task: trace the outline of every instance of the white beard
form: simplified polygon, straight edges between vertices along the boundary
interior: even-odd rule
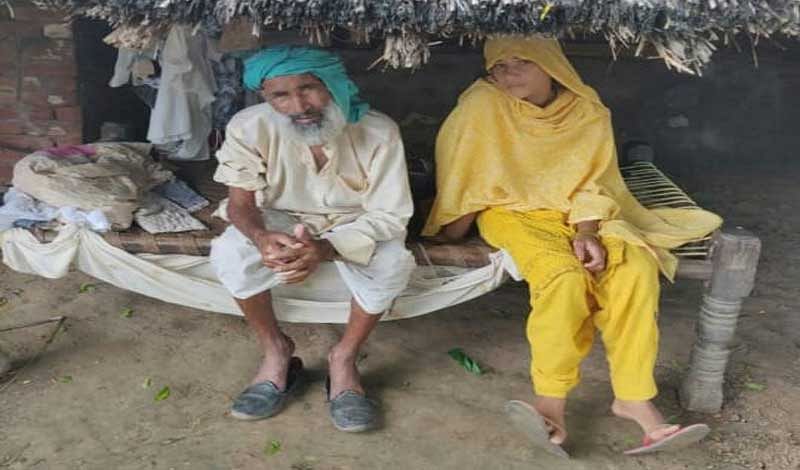
[[[288,116],[277,111],[267,102],[268,111],[270,118],[279,125],[281,135],[285,136],[292,140],[311,146],[322,145],[332,140],[341,134],[347,125],[347,121],[343,113],[337,104],[331,100],[325,107],[322,112],[322,118],[320,122],[311,124],[300,124],[295,122]]]

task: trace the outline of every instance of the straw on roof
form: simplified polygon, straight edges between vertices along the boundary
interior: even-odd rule
[[[223,25],[241,17],[251,19],[256,28],[302,30],[318,42],[323,42],[334,29],[348,30],[352,37],[364,41],[372,38],[387,39],[385,58],[395,67],[416,67],[427,58],[429,42],[442,38],[464,38],[479,39],[489,34],[542,33],[565,37],[604,36],[614,52],[624,47],[631,47],[639,54],[652,52],[663,59],[668,66],[689,73],[699,73],[712,56],[717,44],[724,43],[743,33],[754,41],[775,35],[796,36],[800,33],[800,0],[441,0],[67,0],[34,0],[41,8],[62,9],[72,15],[106,19],[113,24],[138,24],[179,23]]]

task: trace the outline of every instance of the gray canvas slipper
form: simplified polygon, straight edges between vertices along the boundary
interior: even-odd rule
[[[274,416],[285,407],[289,397],[299,380],[303,367],[302,360],[298,357],[292,357],[289,366],[286,388],[282,391],[278,390],[277,386],[271,381],[260,382],[249,386],[235,399],[231,411],[231,417],[242,420],[255,420],[268,418]]]
[[[326,379],[326,395],[329,402],[329,410],[331,419],[334,425],[338,430],[346,432],[363,432],[376,428],[378,423],[378,408],[376,403],[363,395],[352,390],[346,390],[342,392],[334,398],[330,400],[330,378]]]

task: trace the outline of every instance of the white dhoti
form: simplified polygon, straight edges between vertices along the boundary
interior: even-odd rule
[[[372,314],[381,314],[390,309],[394,301],[406,288],[415,266],[414,256],[406,249],[403,239],[395,239],[387,241],[377,242],[374,253],[367,266],[345,261],[333,261],[340,276],[356,301],[363,310]],[[212,242],[210,260],[219,280],[235,298],[244,299],[271,289],[283,283],[279,277],[263,264],[261,254],[252,241],[231,225],[217,238]],[[280,211],[268,210],[264,213],[266,229],[291,234],[293,226],[299,222],[290,215]],[[311,282],[316,273],[312,273],[304,282]],[[345,229],[347,225],[342,225],[331,230]],[[325,232],[319,236],[325,238]]]

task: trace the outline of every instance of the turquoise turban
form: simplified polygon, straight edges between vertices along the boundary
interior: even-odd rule
[[[244,61],[244,69],[243,82],[248,89],[259,90],[264,80],[283,76],[309,73],[320,79],[328,89],[334,101],[340,108],[349,122],[353,123],[358,122],[365,112],[369,109],[369,105],[358,97],[358,88],[348,76],[340,59],[337,55],[321,49],[305,46],[283,45],[266,48],[251,56]]]

